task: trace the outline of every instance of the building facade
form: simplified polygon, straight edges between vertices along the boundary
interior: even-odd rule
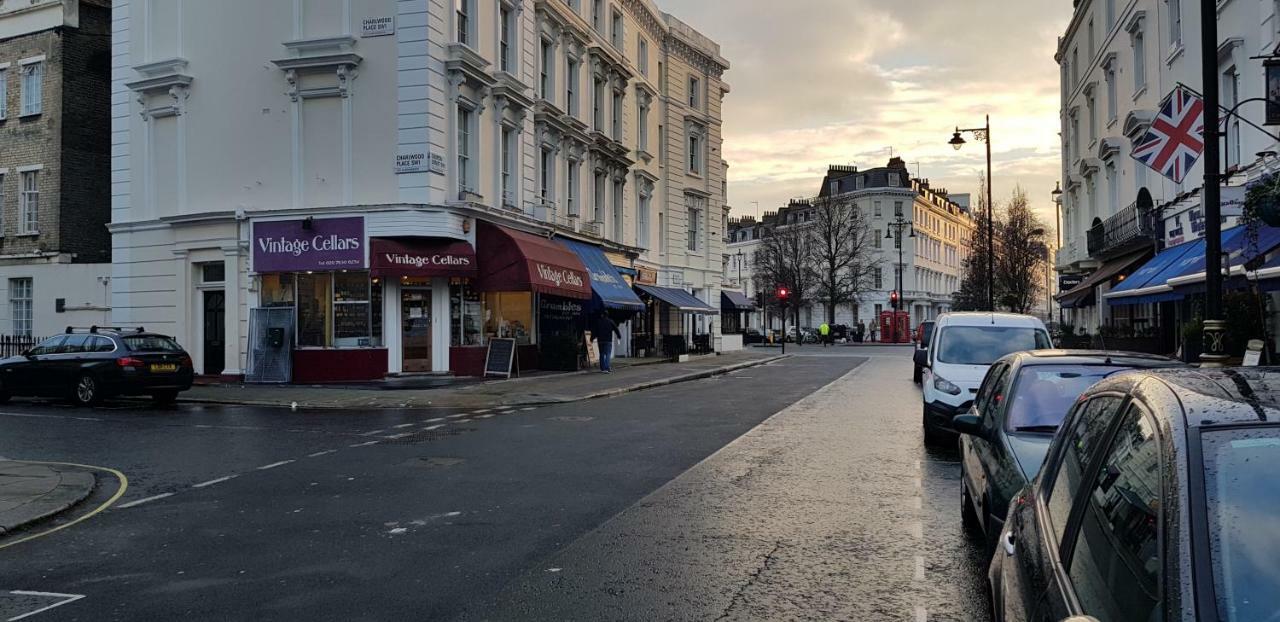
[[[26,338],[39,337],[62,331],[69,325],[105,324],[110,318],[108,304],[110,240],[106,226],[110,209],[109,133],[110,77],[110,0],[37,0],[0,3],[0,288],[0,334]]]
[[[881,312],[892,310],[891,294],[897,287],[898,270],[902,271],[901,310],[909,313],[912,326],[950,310],[954,292],[959,288],[962,263],[966,254],[965,243],[973,234],[974,222],[969,213],[968,195],[951,195],[944,189],[931,187],[928,180],[911,178],[902,158],[893,158],[883,167],[861,170],[852,166],[830,166],[818,194],[819,199],[838,197],[852,200],[872,228],[872,241],[879,268],[873,273],[872,289],[863,293],[856,303],[837,306],[835,324],[877,326]],[[724,279],[754,299],[763,293],[767,298],[778,284],[757,282],[751,270],[767,229],[779,226],[802,226],[811,220],[816,200],[793,200],[789,205],[764,215],[760,222],[748,217],[731,222]],[[824,304],[810,300],[800,308],[800,327],[814,328],[827,320]],[[749,315],[748,327],[779,329],[782,321],[763,308]],[[913,225],[903,230],[901,240],[889,225],[900,217]],[[899,243],[903,254],[899,264]]]
[[[717,298],[723,241],[712,233],[725,204],[719,140],[721,76],[728,66],[714,44],[644,0],[436,0],[311,0],[289,3],[116,0],[114,14],[112,235],[117,256],[112,283],[115,321],[174,333],[193,353],[199,373],[255,376],[291,363],[293,380],[327,380],[345,366],[369,377],[410,372],[475,373],[492,339],[514,339],[521,367],[541,366],[558,357],[593,305],[626,312],[624,354],[634,344],[631,333],[685,334],[698,331],[688,315],[659,323],[664,303],[631,293],[631,284],[679,288],[708,302]],[[666,120],[684,105],[696,76],[701,124],[673,126]],[[715,267],[677,252],[692,227]],[[691,224],[684,194],[704,192],[705,208]],[[283,362],[270,350],[272,329],[294,348]],[[615,297],[601,291],[605,285],[621,286]]]
[[[1083,0],[1076,3],[1072,20],[1058,44],[1056,59],[1061,69],[1062,180],[1061,215],[1063,242],[1055,264],[1060,276],[1082,283],[1059,294],[1066,322],[1092,334],[1102,327],[1121,325],[1171,333],[1174,299],[1127,304],[1110,304],[1108,294],[1157,252],[1204,237],[1202,202],[1203,160],[1192,166],[1178,184],[1129,156],[1150,127],[1165,97],[1181,83],[1197,91],[1203,86],[1200,35],[1200,4],[1189,0]],[[1226,140],[1221,159],[1226,176],[1221,190],[1224,230],[1233,225],[1240,213],[1246,184],[1276,169],[1274,139],[1248,124],[1263,126],[1266,106],[1261,102],[1241,103],[1267,94],[1263,56],[1273,56],[1280,39],[1280,5],[1269,2],[1218,2],[1218,80],[1223,108],[1238,109],[1239,116],[1224,116]]]

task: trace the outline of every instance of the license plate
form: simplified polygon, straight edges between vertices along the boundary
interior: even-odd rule
[[[177,371],[177,364],[153,364],[149,366],[152,373],[172,373]]]

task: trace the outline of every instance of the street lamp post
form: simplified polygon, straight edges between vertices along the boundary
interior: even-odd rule
[[[1222,366],[1226,358],[1225,345],[1226,323],[1222,314],[1221,233],[1219,123],[1219,111],[1218,52],[1219,48],[1217,19],[1201,19],[1201,57],[1203,89],[1204,165],[1203,193],[1205,232],[1205,269],[1206,281],[1205,318],[1203,324],[1203,352],[1202,357],[1206,366]],[[1200,0],[1201,16],[1217,16],[1217,0]]]
[[[1055,182],[1055,189],[1051,193],[1051,199],[1055,206],[1055,227],[1058,253],[1062,251],[1062,221],[1061,217],[1062,197],[1063,193],[1060,186],[1060,182]],[[1047,311],[1051,318],[1052,307],[1051,303],[1052,297],[1049,297],[1050,302]],[[1059,312],[1059,324],[1062,324],[1062,310],[1060,307]],[[1047,283],[1047,286],[1051,285]]]
[[[976,139],[984,142],[986,146],[986,182],[988,230],[987,290],[988,306],[989,311],[995,311],[994,294],[994,205],[992,199],[992,178],[991,139],[989,114],[985,118],[985,126],[981,128],[970,128],[962,129],[957,127],[949,143],[956,151],[960,150],[965,143],[962,133],[972,133]]]
[[[886,239],[895,239],[899,257],[897,265],[895,278],[896,298],[890,299],[893,307],[892,330],[892,343],[898,343],[898,316],[903,300],[903,286],[905,267],[903,256],[904,250],[904,244],[902,240],[902,230],[909,228],[909,238],[915,238],[913,222],[906,220],[903,214],[899,213],[894,221],[887,223]]]

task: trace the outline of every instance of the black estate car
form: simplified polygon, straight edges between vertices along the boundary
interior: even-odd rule
[[[1079,395],[1095,383],[1113,374],[1134,369],[1180,366],[1179,362],[1167,358],[1137,353],[1076,350],[1040,350],[1014,353],[1001,358],[987,372],[970,413],[954,418],[952,424],[960,433],[962,517],[967,528],[982,535],[992,549],[1007,512],[1009,500],[1037,474],[1054,434]]]
[[[1056,621],[1087,614],[1102,622],[1198,621],[1259,621],[1280,619],[1280,410],[1280,368],[1157,370],[1119,374],[1090,387],[1072,408],[1036,480],[1014,499],[989,571],[997,621]]]
[[[93,405],[110,396],[150,395],[158,403],[172,402],[180,392],[190,388],[193,380],[193,369],[191,357],[170,337],[137,329],[93,327],[87,329],[68,328],[66,333],[47,339],[22,355],[0,360],[0,403],[17,396],[67,397],[82,405]]]

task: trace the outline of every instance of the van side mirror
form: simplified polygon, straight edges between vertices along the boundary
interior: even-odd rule
[[[928,357],[928,349],[916,349],[913,355],[914,364],[923,368],[929,368]]]
[[[969,414],[955,416],[952,420],[952,427],[958,432],[962,434],[967,434],[984,439],[987,435],[978,416]]]

